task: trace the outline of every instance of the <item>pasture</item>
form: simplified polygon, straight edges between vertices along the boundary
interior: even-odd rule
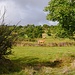
[[[29,47],[13,47],[12,52],[13,50],[13,54],[8,56],[7,58],[8,58],[17,65],[14,66],[18,65],[18,67],[16,67],[17,71],[11,72],[8,73],[10,74],[2,74],[5,75],[75,75],[75,71],[74,73],[75,67],[75,63],[74,65],[75,61],[75,48],[74,46],[70,47],[31,47],[27,46]]]

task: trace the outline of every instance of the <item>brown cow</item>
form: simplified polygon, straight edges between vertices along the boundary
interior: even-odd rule
[[[38,44],[41,45],[43,45],[45,42],[45,40],[38,40]]]

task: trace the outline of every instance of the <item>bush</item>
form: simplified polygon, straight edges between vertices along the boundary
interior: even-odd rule
[[[0,25],[0,57],[2,57],[2,55],[7,55],[11,53],[11,50],[14,39],[14,35],[12,33],[14,28],[10,29],[10,27],[6,25]]]
[[[69,37],[68,33],[64,30],[63,29],[61,30],[56,33],[56,37],[65,38]]]

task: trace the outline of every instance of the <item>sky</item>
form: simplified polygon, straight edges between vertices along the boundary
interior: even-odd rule
[[[45,7],[49,4],[47,3],[51,0],[0,0],[0,15],[2,15],[5,7],[6,11],[5,20],[5,23],[16,24],[20,21],[21,21],[20,24],[21,25],[25,25],[29,24],[40,25],[46,24],[51,25],[55,25],[58,23],[56,22],[46,20],[46,14],[47,16],[46,12],[42,11],[44,10],[44,6]]]

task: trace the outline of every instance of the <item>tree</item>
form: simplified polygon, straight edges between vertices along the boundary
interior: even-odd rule
[[[58,21],[60,26],[61,28],[62,26],[62,30],[63,28],[65,32],[66,31],[69,36],[73,36],[74,30],[75,32],[75,0],[49,0],[51,1],[47,4],[49,5],[45,7],[45,11],[49,12],[48,13],[47,16],[47,20]]]
[[[44,31],[42,27],[43,26],[35,26],[33,33],[34,33],[35,38],[42,38],[42,33],[44,33]]]
[[[44,32],[41,26],[28,25],[27,25],[24,32],[28,37],[29,38],[33,39],[32,38],[34,39],[35,38],[41,38],[42,36],[43,31]]]
[[[47,33],[48,36],[51,36],[51,33],[50,28],[48,28]]]

